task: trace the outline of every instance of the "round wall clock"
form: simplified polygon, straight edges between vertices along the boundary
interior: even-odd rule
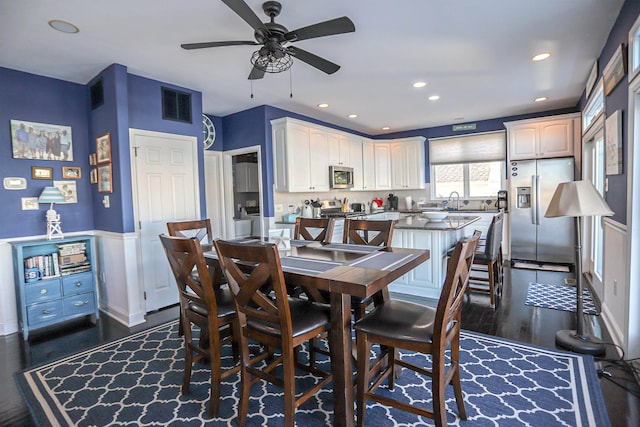
[[[204,149],[207,149],[213,146],[216,136],[216,131],[211,119],[207,116],[203,114],[202,116],[203,134],[203,141]]]

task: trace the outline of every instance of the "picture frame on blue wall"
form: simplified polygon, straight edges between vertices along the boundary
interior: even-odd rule
[[[54,161],[73,161],[73,149],[72,128],[68,126],[52,124],[48,124],[12,119],[10,122],[10,127],[12,146],[12,158],[17,159]]]
[[[96,138],[96,160],[97,164],[107,163],[112,161],[111,154],[111,150],[110,133],[108,132]]]
[[[112,165],[113,164],[109,163],[104,165],[98,166],[97,170],[98,180],[98,193],[112,193],[113,190],[112,185]]]
[[[53,167],[32,166],[32,179],[37,180],[52,180],[53,178]]]
[[[90,183],[92,184],[96,184],[98,183],[97,172],[97,168],[93,168],[90,172]]]

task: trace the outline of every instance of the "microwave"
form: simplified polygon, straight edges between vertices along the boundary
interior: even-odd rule
[[[349,167],[337,166],[330,166],[329,168],[330,188],[335,189],[345,189],[352,188],[354,184],[353,168]]]

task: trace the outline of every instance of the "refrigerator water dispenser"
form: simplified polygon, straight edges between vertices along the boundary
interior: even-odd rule
[[[526,209],[531,207],[531,187],[517,187],[517,208]]]

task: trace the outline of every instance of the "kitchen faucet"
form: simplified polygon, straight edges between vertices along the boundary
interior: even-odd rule
[[[455,209],[457,211],[461,210],[459,208],[460,196],[458,192],[456,191],[452,191],[449,196],[448,201],[450,203],[454,194],[456,195],[455,202],[456,200],[456,204]]]

